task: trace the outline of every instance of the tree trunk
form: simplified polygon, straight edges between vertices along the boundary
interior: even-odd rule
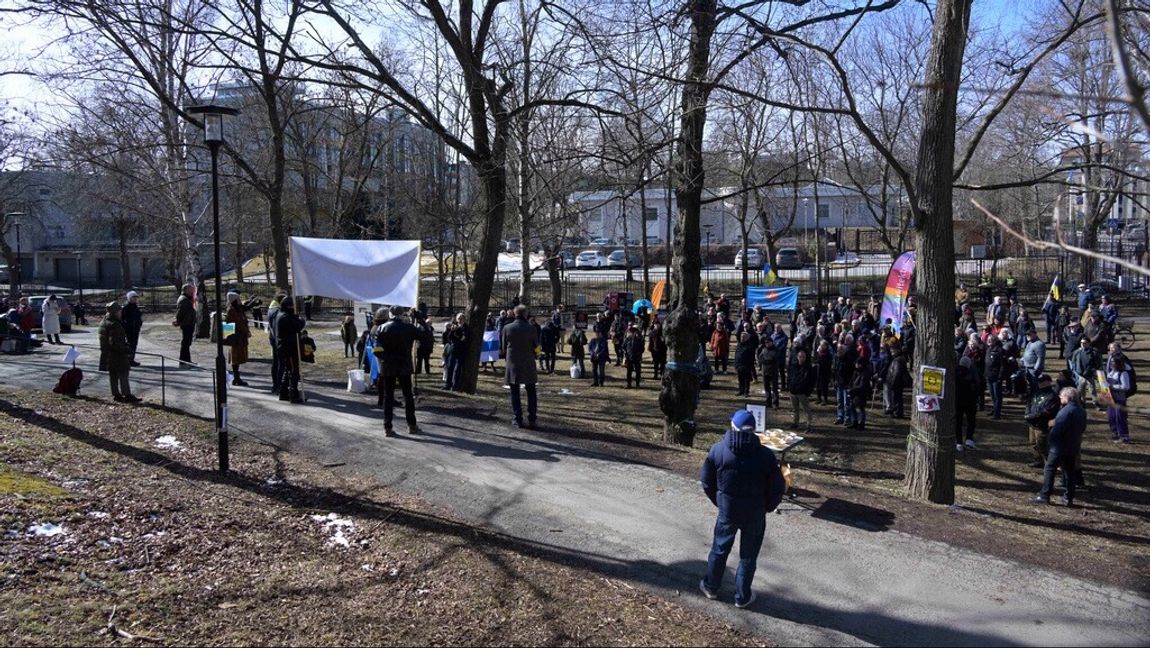
[[[563,304],[562,283],[563,259],[557,255],[561,249],[561,245],[557,244],[553,246],[545,246],[544,251],[547,258],[546,265],[551,293],[552,297],[551,302],[552,306]]]
[[[486,213],[482,230],[482,235],[474,273],[469,288],[468,320],[469,336],[472,341],[461,368],[462,390],[468,393],[475,393],[478,379],[479,358],[488,309],[493,288],[501,238],[504,226],[507,191],[506,167],[497,160],[485,160],[477,171],[482,188]]]
[[[697,427],[693,419],[701,386],[695,364],[699,349],[697,312],[701,266],[700,247],[700,218],[702,191],[704,186],[703,145],[707,103],[711,87],[708,82],[710,46],[716,19],[716,0],[689,0],[686,7],[692,23],[686,78],[682,92],[676,195],[679,222],[675,234],[671,278],[674,300],[664,330],[671,362],[664,373],[659,401],[664,418],[664,440],[682,445],[692,446]]]
[[[128,223],[124,221],[119,221],[116,226],[117,232],[119,259],[121,271],[121,287],[126,290],[131,289],[132,285],[131,258],[128,251]]]
[[[269,215],[272,243],[272,252],[275,263],[275,285],[285,291],[289,291],[290,286],[288,264],[287,238],[283,221],[283,211],[282,196],[273,192],[268,196],[269,208]]]
[[[915,366],[931,365],[945,368],[948,378],[940,412],[926,413],[912,409],[911,431],[908,437],[905,484],[911,498],[946,504],[954,503],[954,449],[955,409],[954,352],[950,343],[954,325],[953,297],[955,284],[952,201],[957,97],[972,0],[940,0],[936,9],[932,43],[927,65],[923,102],[923,129],[920,139],[915,182],[918,207],[915,236],[919,318],[915,362]]]

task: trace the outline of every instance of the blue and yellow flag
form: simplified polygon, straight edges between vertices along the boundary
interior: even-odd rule
[[[766,285],[771,285],[775,284],[777,280],[777,276],[771,267],[769,261],[764,264],[763,270],[764,274],[764,281]]]

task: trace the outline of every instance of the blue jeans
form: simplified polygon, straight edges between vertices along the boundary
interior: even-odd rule
[[[536,420],[537,408],[537,393],[535,384],[527,384],[523,386],[527,392],[528,410],[528,423],[534,425]],[[510,390],[511,402],[513,411],[514,419],[517,423],[522,423],[523,417],[520,389],[520,385],[511,385]]]
[[[719,591],[725,572],[726,561],[735,541],[736,532],[740,534],[739,563],[736,574],[735,601],[740,604],[748,601],[751,596],[751,585],[756,569],[758,556],[765,533],[765,512],[757,512],[741,523],[718,517],[715,523],[713,545],[709,555],[707,571],[704,580],[707,589],[715,592]]]
[[[1001,381],[989,381],[988,379],[987,383],[993,406],[993,416],[998,419],[1001,415],[1002,399],[1002,385]]]
[[[836,397],[837,401],[836,420],[850,423],[854,423],[854,411],[851,403],[851,399],[847,388],[836,386]]]
[[[444,388],[448,390],[458,389],[459,385],[462,362],[462,353],[454,352],[447,358],[447,365],[445,371],[445,383]]]

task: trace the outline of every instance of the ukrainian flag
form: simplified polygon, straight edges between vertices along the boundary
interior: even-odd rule
[[[773,285],[777,280],[777,276],[771,267],[768,260],[768,262],[764,263],[763,271],[764,273],[764,281],[766,285]]]

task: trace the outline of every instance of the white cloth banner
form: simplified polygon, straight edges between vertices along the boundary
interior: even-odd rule
[[[499,360],[500,346],[500,331],[485,331],[483,338],[483,345],[480,356],[480,362],[494,362]]]
[[[291,237],[291,267],[293,291],[297,295],[312,295],[389,305],[413,307],[418,305],[419,276],[421,247],[419,241],[397,241],[349,240]]]

